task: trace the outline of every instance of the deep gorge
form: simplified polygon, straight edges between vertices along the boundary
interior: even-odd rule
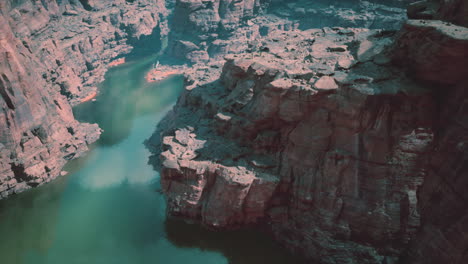
[[[7,199],[0,202],[0,229],[4,237],[15,237],[15,232],[38,241],[32,242],[16,238],[1,243],[9,263],[64,263],[68,245],[78,251],[68,256],[78,263],[146,263],[153,261],[164,263],[204,262],[215,263],[463,263],[467,258],[467,149],[466,91],[468,68],[468,5],[463,1],[290,1],[244,0],[46,1],[7,1],[0,5],[0,106],[0,196]],[[23,215],[38,218],[40,230],[8,228]],[[154,249],[124,251],[111,258],[111,243],[129,248],[138,245]],[[164,81],[148,83],[148,70]],[[105,224],[106,219],[121,219],[121,223]],[[48,223],[48,213],[57,223]],[[12,196],[34,187],[39,188]],[[111,235],[119,230],[122,236]]]

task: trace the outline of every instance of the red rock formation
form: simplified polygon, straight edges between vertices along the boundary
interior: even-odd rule
[[[232,228],[252,224],[266,225],[275,238],[294,252],[321,263],[394,263],[405,260],[409,263],[463,263],[467,256],[466,201],[467,143],[466,76],[468,29],[438,21],[409,21],[398,35],[396,45],[390,32],[359,29],[326,28],[322,30],[288,31],[273,29],[246,53],[226,57],[227,61],[221,71],[218,63],[212,60],[188,72],[186,92],[146,145],[159,157],[163,189],[168,198],[168,214],[195,220],[213,228]]]
[[[108,66],[111,67],[112,67],[124,64],[126,61],[125,57],[121,57],[123,58],[119,58],[110,62]]]
[[[418,189],[418,208],[421,215],[422,225],[414,239],[404,259],[406,263],[465,263],[468,258],[468,222],[467,197],[468,183],[468,147],[468,109],[467,105],[468,69],[468,28],[440,21],[409,21],[400,34],[396,48],[395,59],[400,65],[406,68],[433,90],[436,94],[437,112],[433,117],[435,124],[434,129],[436,137],[430,149],[430,158],[426,167],[427,174],[422,187]]]
[[[154,27],[160,27],[162,34],[168,33],[164,19],[166,12],[163,1],[156,0],[138,4],[125,1],[60,1],[44,0],[46,1],[3,1],[0,5],[0,171],[0,197],[2,198],[49,181],[57,177],[66,161],[81,156],[87,149],[87,145],[99,138],[100,130],[96,125],[78,123],[74,118],[70,107],[96,92],[96,84],[102,81],[110,60],[119,55],[130,51],[131,47],[126,43],[126,39],[135,38],[145,34],[151,34]]]

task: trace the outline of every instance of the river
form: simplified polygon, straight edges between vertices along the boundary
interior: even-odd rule
[[[100,140],[91,147],[91,151],[84,157],[70,162],[65,169],[69,174],[45,185],[0,201],[0,263],[5,264],[158,264],[264,264],[300,263],[263,233],[250,230],[219,232],[209,231],[197,225],[191,225],[165,218],[165,199],[158,191],[159,174],[147,163],[149,155],[142,142],[151,135],[158,122],[173,105],[182,89],[182,78],[175,77],[160,83],[147,84],[143,77],[156,57],[145,57],[110,69],[100,87],[100,94],[95,102],[87,102],[73,109],[77,119],[84,122],[98,123],[104,131]]]

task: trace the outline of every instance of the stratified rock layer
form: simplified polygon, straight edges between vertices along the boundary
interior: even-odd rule
[[[407,23],[400,34],[394,53],[395,61],[434,90],[437,107],[437,113],[432,117],[435,123],[434,130],[436,136],[430,150],[430,159],[426,167],[427,174],[423,184],[418,190],[419,211],[421,215],[422,224],[409,249],[404,259],[404,263],[465,263],[468,258],[468,214],[467,206],[468,202],[468,106],[468,28],[454,25],[443,21],[412,20]]]
[[[78,123],[74,118],[70,106],[80,102],[91,94],[96,92],[96,84],[102,81],[108,64],[114,57],[129,52],[132,48],[126,43],[126,39],[135,39],[142,35],[150,35],[157,26],[163,35],[167,34],[164,1],[140,1],[134,4],[127,1],[59,1],[46,0],[42,1],[3,1],[0,6],[0,198],[10,195],[52,180],[59,175],[63,166],[68,160],[78,157],[88,149],[87,145],[97,140],[101,130],[95,125]]]
[[[467,29],[438,21],[409,21],[395,38],[392,32],[362,29],[328,28],[304,31],[265,26],[269,33],[249,46],[249,52],[227,56],[225,63],[212,59],[187,71],[187,90],[147,144],[156,155],[152,161],[161,167],[161,183],[168,200],[168,214],[198,221],[210,227],[227,229],[254,224],[266,225],[275,238],[296,253],[321,263],[394,263],[405,260],[411,263],[462,263],[466,256],[466,198],[463,191],[468,185],[465,179],[467,153],[466,72]]]

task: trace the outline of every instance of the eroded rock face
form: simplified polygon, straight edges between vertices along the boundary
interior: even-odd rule
[[[295,27],[276,27],[275,23],[286,25],[281,18],[254,18],[260,29],[255,41],[250,42],[246,52],[227,56],[224,65],[216,56],[187,70],[187,87],[178,103],[146,144],[155,155],[152,160],[161,169],[161,181],[168,200],[168,214],[198,221],[210,227],[227,229],[252,224],[266,226],[277,240],[296,253],[321,263],[462,263],[466,258],[466,199],[462,190],[466,189],[466,118],[466,42],[468,37],[466,28],[437,21],[408,21],[398,34],[379,30],[332,28],[300,30]]]
[[[175,129],[175,134],[170,133],[163,138],[162,169],[162,182],[168,197],[168,209],[171,214],[196,219],[209,226],[221,228],[232,228],[241,224],[268,223],[275,237],[297,253],[329,263],[358,260],[362,263],[376,263],[396,257],[416,231],[420,224],[416,192],[427,172],[419,165],[427,161],[426,153],[433,140],[431,113],[435,109],[429,91],[407,79],[392,68],[374,63],[380,46],[392,43],[378,31],[339,29],[290,31],[275,30],[262,41],[264,51],[230,56],[221,71],[210,66],[195,73],[198,80],[202,72],[206,81],[186,92],[162,127]],[[181,133],[190,133],[183,148],[177,138]],[[229,195],[219,195],[220,184]],[[251,199],[262,205],[250,205]],[[256,192],[255,200],[248,198]],[[258,186],[257,179],[265,186]],[[259,216],[252,221],[251,215]]]
[[[394,56],[398,64],[408,68],[412,76],[421,80],[448,85],[453,85],[464,81],[468,75],[468,35],[466,27],[459,26],[439,20],[409,20],[404,26],[400,34],[398,45],[395,49]]]
[[[418,1],[414,1],[409,5],[408,10],[408,17],[412,19],[434,19],[441,20],[454,23],[458,25],[464,26],[468,26],[468,3],[463,0],[422,0]]]
[[[152,33],[154,27],[159,27],[162,34],[167,34],[164,1],[141,1],[133,3],[126,1],[59,1],[40,1],[3,1],[0,6],[0,199],[10,195],[52,180],[59,175],[65,163],[69,160],[80,156],[89,148],[86,146],[97,140],[101,131],[96,124],[82,124],[74,119],[70,106],[80,102],[90,94],[96,92],[96,84],[102,81],[108,62],[117,56],[129,52],[132,48],[126,43],[126,39],[135,38]]]
[[[226,0],[211,0],[207,1],[193,0],[176,0],[171,23],[170,43],[168,52],[170,55],[193,64],[199,62],[206,63],[210,57],[223,56],[228,53],[238,53],[249,49],[248,45],[257,41],[261,35],[266,36],[271,29],[293,30],[299,28],[303,29],[339,26],[344,27],[359,27],[398,30],[406,16],[405,8],[406,0],[390,2],[386,1],[340,1],[320,0],[316,1],[300,0],[286,1],[264,0],[242,0],[238,1]],[[263,15],[255,19],[251,19],[259,14]]]
[[[62,1],[59,6],[56,1],[27,1],[15,7],[8,1],[1,12],[9,30],[36,59],[42,66],[34,69],[48,84],[56,86],[74,105],[89,94],[96,91],[96,84],[102,81],[109,62],[114,58],[131,50],[131,46],[127,44],[127,40],[151,34],[157,26],[163,35],[167,34],[167,27],[164,17],[166,13],[163,1],[130,2],[122,0],[118,1],[90,1],[83,2],[92,7],[89,11],[78,1]]]
[[[432,21],[428,20],[418,21],[412,20],[407,23],[400,34],[395,50],[395,61],[408,70],[417,78],[431,86],[435,93],[438,114],[434,116],[436,136],[431,148],[429,164],[427,166],[427,175],[422,186],[418,191],[419,205],[418,207],[423,223],[406,254],[403,259],[403,263],[464,263],[468,257],[468,233],[467,224],[468,214],[467,207],[468,169],[467,164],[468,150],[466,146],[468,139],[468,112],[467,108],[468,66],[468,28],[437,20]],[[424,51],[429,56],[421,56]],[[456,1],[444,1],[449,2],[456,3]]]
[[[208,53],[209,45],[213,42],[224,38],[230,35],[248,18],[252,17],[261,10],[262,2],[268,1],[252,0],[242,0],[238,1],[228,0],[211,0],[207,1],[195,0],[176,0],[173,15],[171,22],[170,45],[169,54],[177,58],[194,63],[209,60]]]
[[[361,27],[375,29],[387,28],[386,29],[398,30],[406,17],[405,10],[406,4],[410,1],[406,0],[397,1],[373,0],[366,1],[356,0],[336,1],[338,0],[317,0],[313,1],[303,0],[291,0],[287,1],[277,0],[272,0],[270,6],[273,13],[281,17],[298,21],[302,29],[338,26],[345,27]]]
[[[279,182],[278,177],[257,171],[251,170],[244,166],[226,166],[210,161],[196,160],[199,150],[203,148],[207,140],[199,140],[190,127],[175,131],[175,136],[168,136],[163,139],[168,150],[162,153],[164,172],[165,177],[161,181],[163,189],[168,195],[169,209],[172,215],[193,218],[202,218],[204,223],[214,227],[235,227],[257,222],[259,218],[265,217],[265,212],[269,201]],[[209,188],[210,192],[206,192]]]

